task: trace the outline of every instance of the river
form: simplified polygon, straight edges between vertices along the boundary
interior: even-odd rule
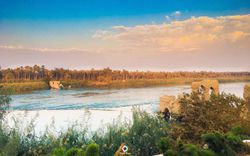
[[[189,93],[191,90],[190,86],[182,86],[158,87],[139,88],[119,89],[111,89],[107,90],[101,89],[85,89],[63,90],[49,90],[35,91],[29,94],[11,95],[12,100],[10,106],[11,110],[7,117],[7,121],[13,126],[13,118],[18,119],[21,124],[18,126],[25,126],[34,118],[36,118],[35,126],[38,131],[43,131],[43,129],[53,121],[56,129],[65,129],[69,125],[78,121],[85,122],[87,116],[89,117],[88,121],[91,125],[91,130],[95,130],[99,128],[101,124],[108,124],[120,115],[123,120],[130,120],[132,116],[131,109],[134,106],[139,106],[143,109],[149,112],[154,112],[158,110],[159,100],[162,95],[177,95],[184,92]],[[220,92],[224,92],[234,94],[240,97],[243,97],[243,90],[245,83],[241,82],[242,83],[228,83],[220,84]]]

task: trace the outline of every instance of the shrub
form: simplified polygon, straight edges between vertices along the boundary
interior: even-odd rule
[[[82,149],[73,147],[68,150],[67,151],[65,155],[66,156],[85,156],[85,153]],[[97,156],[95,155],[90,155],[93,156]]]
[[[178,151],[178,155],[181,156],[198,156],[198,149],[195,145],[191,144],[186,144],[182,145],[181,147],[179,147]]]
[[[17,156],[18,154],[18,152],[20,148],[20,139],[18,134],[14,133],[12,135],[11,133],[8,139],[8,141],[0,150],[0,155],[3,156]]]
[[[216,156],[216,154],[212,151],[208,149],[200,149],[199,146],[197,146],[193,144],[184,144],[178,137],[177,141],[175,141],[169,138],[165,137],[164,137],[160,139],[158,143],[157,143],[160,150],[164,155],[165,156]]]
[[[99,156],[99,146],[97,144],[93,143],[92,143],[88,145],[86,151],[86,156]]]
[[[201,156],[217,156],[213,151],[206,149],[202,149],[198,151],[198,155]]]
[[[172,150],[173,149],[168,149],[168,150],[164,152],[164,156],[176,156],[177,155],[176,151]]]
[[[52,151],[51,156],[64,156],[64,155],[66,151],[64,148],[60,147],[58,148],[56,148]]]
[[[170,138],[166,137],[162,137],[164,138],[160,138],[160,139],[157,143],[157,148],[163,153],[164,153],[168,150],[171,149],[172,145],[173,147],[173,142]]]
[[[237,155],[236,154],[235,150],[236,151],[241,148],[242,146],[243,148],[241,139],[237,136],[236,136],[231,133],[226,135],[222,133],[216,132],[212,133],[208,133],[203,135],[202,138],[207,145],[208,143],[209,149],[210,149],[217,153],[221,155],[233,156]]]
[[[82,149],[73,147],[67,150],[64,149],[66,148],[60,147],[56,148],[52,151],[52,152],[50,156],[85,156],[85,153]]]
[[[2,120],[6,111],[9,107],[9,102],[10,104],[11,99],[9,95],[11,94],[11,90],[6,90],[4,91],[0,90],[0,122],[2,122]]]
[[[166,136],[167,136],[168,123],[164,120],[160,118],[155,115],[152,115],[144,111],[136,110],[136,108],[133,112],[133,121],[132,126],[128,129],[128,133],[126,138],[126,142],[130,145],[131,149],[131,153],[134,155],[141,156],[150,156],[159,153],[159,151],[157,147],[157,142],[161,137]]]
[[[129,151],[132,155],[145,156],[149,156],[160,153],[157,147],[157,143],[162,137],[167,136],[168,123],[160,118],[156,115],[150,114],[146,112],[139,109],[134,108],[133,112],[133,116],[132,123],[126,123],[118,121],[110,125],[108,125],[107,129],[104,133],[102,128],[101,132],[97,131],[91,139],[100,146],[100,152],[102,156],[108,156],[113,155],[122,143],[126,143],[129,147]]]
[[[223,93],[217,96],[213,96],[207,101],[202,100],[197,93],[192,93],[191,95],[187,94],[184,94],[183,98],[180,99],[181,108],[180,123],[174,123],[172,127],[171,133],[174,138],[176,138],[180,136],[183,140],[198,143],[200,143],[201,139],[200,136],[205,133],[213,131],[227,132],[231,130],[235,125],[238,125],[244,129],[247,129],[247,125],[250,125],[250,120],[242,116],[242,110],[245,105],[244,99],[239,98],[234,95],[228,94]]]

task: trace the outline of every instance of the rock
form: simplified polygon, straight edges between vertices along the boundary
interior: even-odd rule
[[[168,109],[170,113],[179,114],[180,110],[180,106],[179,99],[178,100],[175,96],[169,95],[165,95],[161,97],[160,100],[160,110],[158,111],[163,112],[164,112],[166,108]]]
[[[244,91],[243,96],[245,100],[250,99],[250,84],[246,84],[244,87]]]
[[[203,99],[208,100],[210,99],[211,94],[213,94],[218,95],[219,93],[219,84],[217,80],[202,80],[204,81],[197,82],[193,82],[191,87],[193,92],[197,92],[201,94]]]
[[[51,81],[49,82],[50,88],[56,89],[60,89],[64,87],[63,86],[60,81]]]
[[[249,146],[250,148],[250,140],[243,140],[243,143]]]

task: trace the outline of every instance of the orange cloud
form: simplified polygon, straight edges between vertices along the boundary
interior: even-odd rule
[[[173,21],[169,23],[156,24],[144,25],[137,25],[132,27],[120,26],[115,26],[110,30],[101,31],[97,31],[94,36],[96,38],[111,42],[113,44],[111,48],[120,50],[120,51],[129,49],[135,51],[167,52],[184,51],[201,51],[208,48],[218,45],[226,48],[230,45],[234,44],[234,47],[241,47],[250,48],[250,44],[246,42],[250,40],[250,15],[237,15],[235,16],[231,16],[209,17],[205,16],[199,17],[193,17],[185,20],[179,21]]]

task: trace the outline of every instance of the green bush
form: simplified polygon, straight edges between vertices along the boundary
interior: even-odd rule
[[[60,147],[58,148],[56,148],[52,151],[51,156],[64,156],[66,152],[66,150],[64,148]]]
[[[217,156],[213,151],[206,149],[202,149],[198,151],[198,155],[201,156]]]
[[[198,154],[198,150],[197,146],[196,146],[192,144],[186,144],[182,145],[180,148],[179,146],[178,152],[178,156],[200,156]]]
[[[134,110],[133,113],[133,121],[132,126],[128,129],[128,133],[126,138],[126,142],[129,143],[131,149],[131,153],[134,155],[141,156],[150,156],[159,153],[159,151],[157,147],[157,141],[164,136],[167,136],[168,124],[166,121],[160,118],[155,115],[151,115],[147,112],[138,110]]]
[[[67,150],[64,149],[66,148],[60,147],[56,148],[52,151],[52,152],[50,156],[85,156],[85,152],[80,148],[77,148],[73,147]]]
[[[99,156],[99,146],[97,144],[93,143],[92,143],[88,145],[86,151],[86,156]]]
[[[245,101],[242,99],[234,95],[222,93],[217,96],[211,96],[210,100],[206,101],[200,98],[199,94],[195,93],[190,94],[184,94],[180,100],[181,108],[181,114],[178,118],[180,122],[178,123],[174,123],[171,127],[171,135],[175,138],[180,137],[184,140],[188,142],[201,143],[201,135],[210,132],[214,131],[227,132],[231,130],[235,125],[239,125],[241,127],[246,131],[248,130],[250,132],[249,126],[250,122],[249,118],[242,116],[242,111],[245,105]],[[249,116],[250,114],[249,112],[244,113]]]
[[[9,139],[8,137],[8,141],[0,150],[0,155],[3,156],[17,156],[18,154],[18,152],[20,148],[20,139],[18,135],[16,134],[11,134]]]
[[[172,145],[173,147],[173,142],[170,138],[166,137],[162,137],[164,138],[160,138],[160,139],[157,143],[157,147],[160,151],[160,152],[164,153],[168,150],[171,149]]]
[[[197,146],[193,144],[184,144],[178,137],[177,141],[175,141],[166,137],[162,137],[164,138],[161,138],[157,144],[158,144],[158,147],[160,150],[162,154],[163,152],[164,156],[217,156],[214,152],[208,149],[202,149]]]
[[[208,133],[203,135],[202,138],[207,145],[208,143],[209,149],[210,149],[214,151],[214,152],[219,154],[222,155],[232,156],[236,156],[236,152],[239,147],[242,147],[242,142],[239,138],[239,137],[232,134],[226,135],[222,133],[216,132],[212,133]]]
[[[73,148],[75,147],[71,148],[68,150],[67,151],[65,155],[66,156],[85,156],[85,153],[82,149],[78,148]],[[92,155],[95,156],[97,155]]]
[[[164,156],[176,156],[177,155],[176,151],[172,150],[173,149],[168,149],[168,150],[164,152]]]
[[[168,123],[163,120],[156,115],[145,112],[135,108],[133,111],[133,116],[132,123],[125,123],[119,121],[107,126],[107,130],[103,133],[103,129],[99,132],[98,130],[91,139],[100,146],[100,154],[103,156],[108,156],[113,155],[122,143],[126,143],[129,147],[129,151],[132,155],[143,156],[150,156],[156,154],[160,152],[157,147],[157,143],[163,136],[167,136]]]

